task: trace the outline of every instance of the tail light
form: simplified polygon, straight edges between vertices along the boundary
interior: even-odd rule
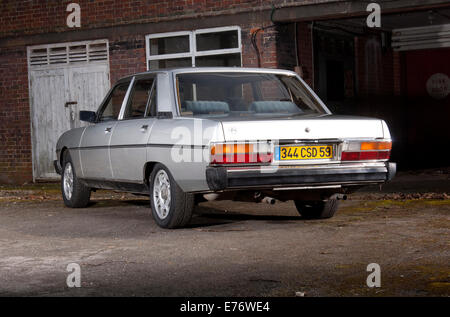
[[[344,146],[341,157],[341,161],[349,161],[372,160],[385,160],[389,159],[392,146],[392,141],[369,141],[367,142],[351,142],[344,144]]]
[[[259,164],[272,162],[273,156],[272,148],[270,143],[216,143],[211,146],[211,164]]]

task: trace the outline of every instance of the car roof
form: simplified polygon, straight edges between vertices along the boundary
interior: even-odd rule
[[[296,75],[296,73],[292,71],[279,69],[265,68],[258,68],[236,67],[186,67],[184,68],[172,68],[160,69],[156,70],[137,73],[120,78],[117,82],[118,83],[130,80],[134,77],[137,77],[137,79],[146,78],[152,75],[159,73],[183,73],[206,72],[239,72],[272,73],[290,75]]]

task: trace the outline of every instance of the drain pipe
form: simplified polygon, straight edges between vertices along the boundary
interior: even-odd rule
[[[312,60],[312,80],[311,84],[313,91],[315,88],[315,62],[314,39],[314,21],[312,21],[311,26],[311,42]]]

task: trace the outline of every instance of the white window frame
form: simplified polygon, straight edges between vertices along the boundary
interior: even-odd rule
[[[182,58],[191,58],[191,66],[195,68],[195,61],[196,57],[219,55],[232,54],[240,53],[240,63],[242,66],[242,52],[241,29],[239,26],[228,26],[226,27],[221,27],[201,29],[190,31],[171,32],[146,35],[145,39],[146,43],[146,54],[147,70],[150,70],[150,61],[166,60]],[[229,31],[238,31],[238,47],[234,48],[211,50],[201,51],[197,51],[196,46],[196,35],[198,34],[215,33],[226,32]],[[189,36],[189,52],[169,54],[153,55],[150,54],[150,39],[161,38],[180,36],[185,36]]]

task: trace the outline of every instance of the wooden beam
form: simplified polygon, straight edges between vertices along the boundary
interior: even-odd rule
[[[369,14],[366,9],[369,2],[365,1],[330,1],[330,2],[279,8],[274,12],[273,17],[274,22],[314,21],[365,16]],[[449,0],[388,0],[386,1],[380,0],[375,2],[380,4],[382,13],[388,14],[393,13],[414,11],[445,7],[450,7]]]

